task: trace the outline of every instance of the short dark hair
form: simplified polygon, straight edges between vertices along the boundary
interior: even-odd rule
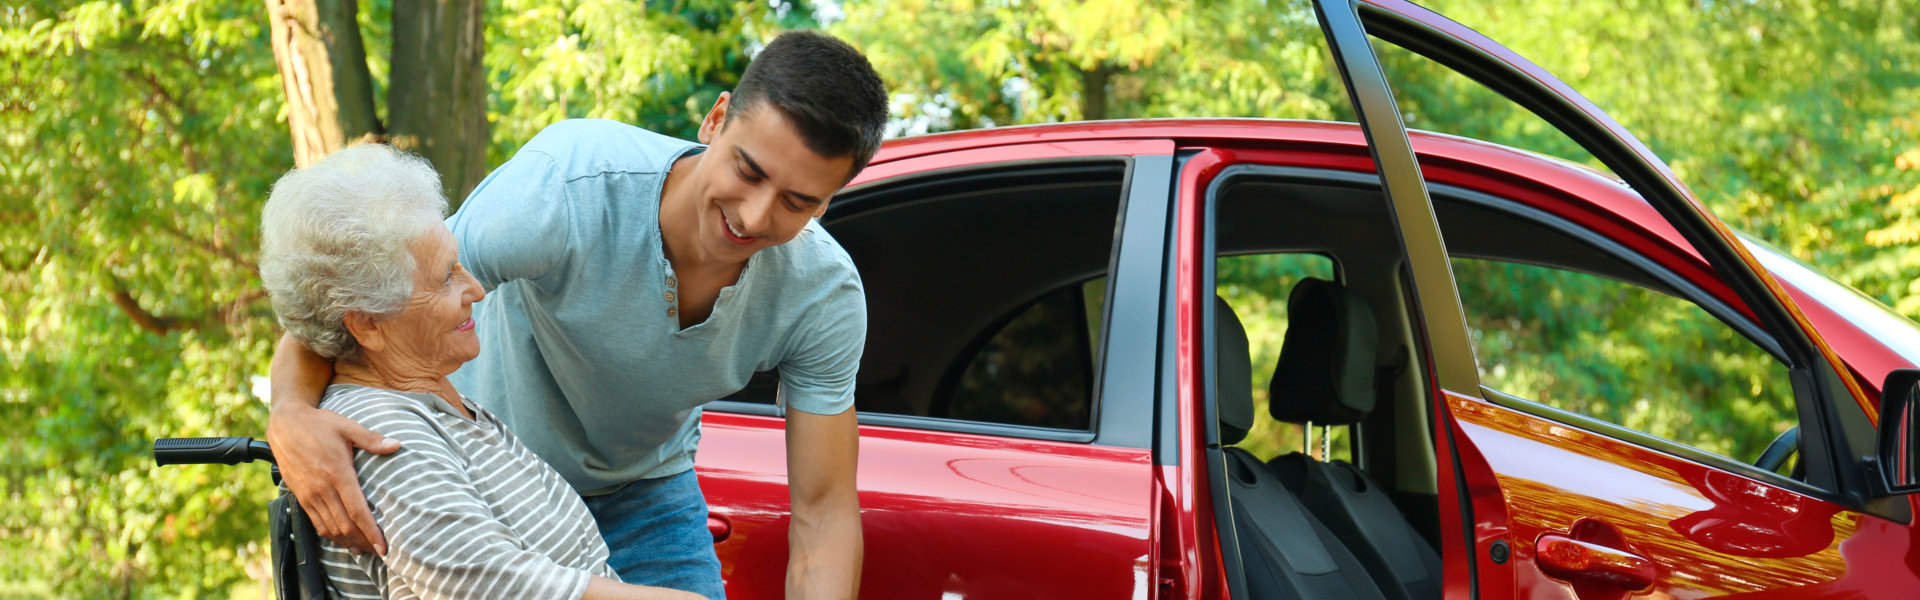
[[[853,156],[853,166],[850,177],[860,172],[878,150],[889,112],[885,87],[867,59],[851,45],[828,35],[808,30],[795,30],[779,35],[753,58],[732,93],[726,120],[755,109],[763,101],[778,107],[795,126],[810,150],[824,157]]]

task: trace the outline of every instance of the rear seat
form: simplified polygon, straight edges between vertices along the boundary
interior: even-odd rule
[[[1242,441],[1255,420],[1251,392],[1251,359],[1245,330],[1230,306],[1216,296],[1216,392],[1220,437],[1225,457],[1232,522],[1240,551],[1248,599],[1297,598],[1304,600],[1382,599],[1387,598],[1354,555],[1257,457],[1233,445]]]

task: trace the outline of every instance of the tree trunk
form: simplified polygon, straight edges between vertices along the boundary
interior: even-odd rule
[[[1112,70],[1104,63],[1089,69],[1079,69],[1082,86],[1082,96],[1081,119],[1086,120],[1099,120],[1107,118],[1108,84]]]
[[[393,14],[392,79],[388,99],[391,144],[427,158],[437,168],[454,209],[485,175],[485,153],[489,142],[486,115],[487,83],[482,63],[484,51],[483,0],[419,0],[396,4]]]
[[[356,0],[265,0],[273,49],[287,99],[288,116],[297,166],[308,166],[348,143],[381,131],[373,101],[372,82],[356,17]]]

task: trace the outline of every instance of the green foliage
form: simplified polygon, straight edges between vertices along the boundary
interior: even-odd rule
[[[919,133],[990,126],[1102,118],[1190,116],[1242,116],[1328,119],[1350,114],[1332,73],[1329,56],[1305,1],[1236,0],[1200,3],[1159,0],[1045,0],[1025,2],[903,0],[883,1],[862,0],[843,4],[847,16],[831,30],[860,46],[887,81],[894,96],[898,132]]]
[[[501,0],[501,10],[489,13],[486,67],[495,86],[488,117],[494,128],[489,163],[500,164],[544,126],[568,118],[601,118],[624,122],[685,139],[695,139],[699,123],[721,92],[732,89],[754,51],[782,30],[813,25],[812,8],[805,2],[734,2],[723,0],[699,0],[635,2],[630,0]]]
[[[1786,366],[1731,328],[1692,303],[1654,291],[1594,275],[1523,264],[1456,258],[1453,262],[1484,385],[1506,393],[1600,419],[1746,462],[1752,462],[1772,439],[1797,423]]]
[[[6,527],[10,558],[0,579],[62,597],[220,597],[245,578],[243,566],[261,562],[267,474],[257,469],[156,468],[148,455],[153,437],[258,433],[266,410],[248,394],[249,375],[265,370],[265,345],[273,330],[251,265],[258,211],[265,187],[290,161],[273,64],[251,2],[125,1],[9,7],[6,36],[11,71],[5,121],[9,147],[5,248],[6,340],[7,472]]]

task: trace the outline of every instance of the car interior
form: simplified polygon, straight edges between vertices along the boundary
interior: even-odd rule
[[[1237,597],[1429,599],[1440,597],[1438,497],[1425,377],[1413,365],[1414,332],[1399,242],[1377,179],[1369,173],[1249,166],[1219,177],[1209,194],[1210,245],[1217,257],[1310,253],[1333,263],[1332,276],[1302,278],[1280,299],[1288,325],[1275,362],[1255,364],[1252,357],[1276,354],[1251,348],[1242,320],[1274,316],[1238,314],[1224,299],[1211,304],[1213,382],[1210,408],[1219,420],[1216,440],[1228,478],[1214,482],[1223,540]],[[869,303],[869,337],[857,382],[856,401],[864,421],[902,416],[910,426],[1097,443],[1094,427],[1106,274],[1114,254],[1128,167],[1124,161],[1089,159],[950,170],[842,193],[821,220],[860,268]],[[1435,209],[1452,255],[1549,266],[1588,273],[1691,299],[1730,324],[1748,323],[1734,311],[1600,237],[1517,203],[1462,189],[1432,186]],[[1255,428],[1255,373],[1267,374],[1266,417],[1287,427],[1345,427],[1350,446],[1340,454],[1293,451],[1257,456],[1245,436]],[[778,373],[764,373],[731,401],[773,404]],[[1750,326],[1741,332],[1763,347],[1775,348],[1762,331]]]

